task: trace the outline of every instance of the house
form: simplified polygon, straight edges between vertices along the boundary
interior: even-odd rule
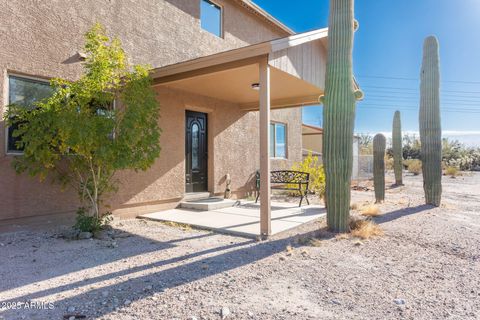
[[[84,33],[96,22],[103,24],[110,35],[119,37],[132,63],[148,64],[154,67],[152,74],[161,109],[160,123],[162,153],[150,170],[141,173],[123,172],[119,175],[120,188],[109,204],[114,214],[131,217],[143,213],[173,208],[189,193],[224,194],[226,174],[231,176],[233,197],[240,198],[254,191],[254,174],[259,168],[262,174],[262,194],[271,194],[268,173],[273,168],[288,168],[293,162],[301,160],[302,137],[301,106],[318,104],[318,98],[323,92],[326,63],[327,29],[297,34],[249,0],[205,0],[109,1],[75,0],[63,2],[10,0],[0,11],[0,25],[3,31],[0,40],[0,99],[3,113],[8,104],[14,102],[27,104],[48,95],[48,79],[54,77],[76,79],[82,73],[81,54]],[[11,132],[2,121],[0,131],[4,136],[0,141],[0,220],[46,215],[71,213],[78,207],[76,194],[70,190],[63,190],[47,181],[42,183],[24,175],[17,175],[11,167],[12,158],[22,154],[16,148]],[[266,196],[261,205],[263,233],[269,234],[270,199]]]
[[[323,151],[323,129],[319,127],[305,124],[302,124],[302,153],[304,158],[310,153],[320,158],[321,159]],[[353,161],[352,176],[352,180],[357,180],[359,177],[359,137],[354,135],[353,146]]]
[[[305,124],[302,124],[302,153],[303,157],[307,157],[309,153],[311,153],[316,156],[321,157],[323,150],[322,145],[323,147],[323,129],[319,127]]]

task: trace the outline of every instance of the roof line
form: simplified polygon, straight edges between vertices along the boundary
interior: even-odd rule
[[[310,125],[303,123],[302,122],[302,126],[310,128],[316,130],[323,132],[323,128],[316,126]]]
[[[297,33],[281,22],[266,11],[258,5],[253,2],[250,0],[236,0],[238,3],[251,10],[258,15],[274,25],[278,27],[291,35],[293,35]]]

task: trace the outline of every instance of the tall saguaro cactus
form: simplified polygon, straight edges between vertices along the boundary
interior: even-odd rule
[[[442,187],[441,183],[442,175],[441,163],[442,159],[441,127],[440,116],[440,82],[439,59],[439,49],[437,37],[431,36],[425,39],[423,50],[423,59],[421,73],[421,87],[419,121],[421,145],[421,150],[422,168],[424,183],[424,188],[426,204],[439,206],[441,201]]]
[[[403,185],[403,158],[402,141],[401,122],[400,111],[396,111],[394,115],[392,133],[392,141],[393,153],[394,165],[395,183],[398,187],[398,185]]]
[[[354,32],[358,25],[354,19],[354,0],[330,0],[328,51],[326,74],[325,95],[320,100],[324,105],[323,115],[324,123],[324,167],[326,175],[326,189],[327,223],[329,228],[335,232],[344,232],[349,231],[349,224],[350,188],[353,160],[353,138],[355,111],[355,100],[362,96],[361,92],[354,91],[352,57]]]
[[[373,169],[374,177],[374,187],[376,202],[377,203],[383,202],[385,198],[385,159],[386,139],[383,134],[376,134],[373,140],[374,170]]]

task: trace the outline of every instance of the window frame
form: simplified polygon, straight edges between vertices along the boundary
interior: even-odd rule
[[[5,83],[4,102],[4,112],[6,112],[9,104],[10,104],[10,78],[12,77],[16,78],[29,80],[34,82],[43,83],[50,85],[50,79],[38,77],[22,74],[11,72],[7,72],[5,79],[6,79]],[[9,136],[9,127],[5,123],[4,128],[4,132],[5,136],[4,140],[5,146],[5,155],[10,156],[20,156],[24,154],[24,152],[19,150],[9,150],[8,144]]]
[[[270,121],[270,126],[274,125],[273,126],[273,133],[271,137],[270,138],[272,146],[270,146],[270,149],[273,145],[273,154],[270,154],[270,158],[275,159],[280,159],[284,160],[288,159],[288,124],[284,122],[276,121]],[[277,135],[277,131],[276,127],[277,125],[281,125],[284,127],[285,131],[285,156],[283,157],[277,156],[276,153]],[[271,129],[269,126],[269,130]]]
[[[200,29],[218,38],[223,39],[224,39],[224,6],[214,0],[200,0],[199,3],[199,10],[200,8],[199,17]],[[219,23],[220,31],[220,35],[218,35],[214,33],[209,31],[202,27],[202,4],[203,2],[207,2],[214,6],[219,8],[220,12],[220,19]]]

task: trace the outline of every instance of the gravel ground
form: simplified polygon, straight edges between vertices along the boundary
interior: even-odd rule
[[[406,319],[480,319],[480,174],[471,174],[456,179],[444,178],[444,200],[440,209],[422,206],[422,177],[406,176],[404,187],[387,189],[387,202],[379,206],[383,215],[374,218],[385,232],[385,236],[369,240],[346,239],[318,230],[324,227],[324,221],[318,221],[264,242],[257,242],[243,238],[169,226],[154,222],[138,220],[114,221],[114,240],[87,240],[67,241],[59,237],[59,229],[20,231],[0,234],[0,319],[70,319],[140,319]],[[373,201],[373,191],[354,191],[352,200],[360,206]],[[321,238],[314,245],[304,243],[313,234]]]

